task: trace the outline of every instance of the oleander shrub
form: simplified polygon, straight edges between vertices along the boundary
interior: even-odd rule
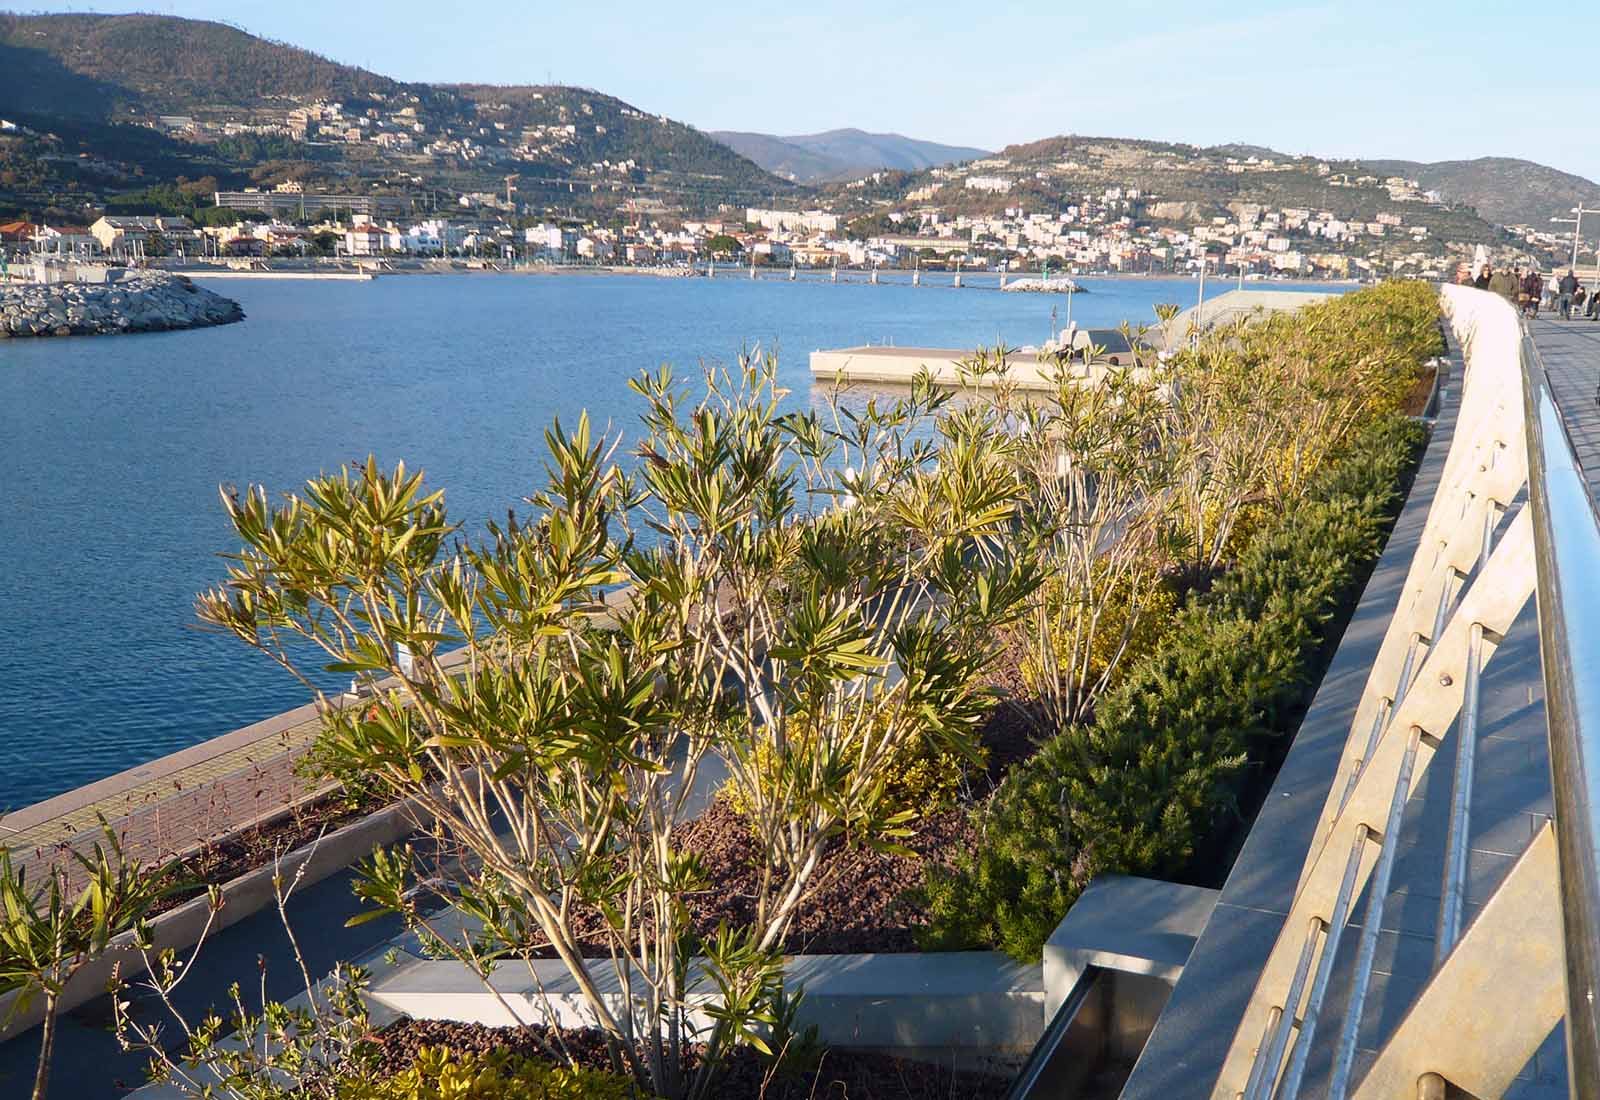
[[[1181,599],[1177,586],[1170,577],[1151,579],[1120,576],[1110,582],[1105,598],[1098,611],[1099,621],[1088,648],[1087,678],[1097,681],[1104,678],[1110,686],[1116,684],[1118,672],[1151,654],[1171,625]],[[1056,577],[1042,584],[1039,597],[1045,604],[1044,627],[1056,634],[1047,646],[1030,647],[1024,654],[1021,668],[1024,684],[1036,693],[1049,678],[1064,675],[1059,667],[1053,672],[1039,666],[1044,655],[1054,656],[1058,664],[1071,647],[1066,624],[1073,620],[1059,609],[1061,604],[1081,597]]]
[[[199,618],[313,682],[308,659],[380,685],[363,708],[323,706],[322,770],[336,778],[359,776],[386,799],[409,801],[445,844],[379,850],[362,866],[356,888],[368,911],[399,914],[428,947],[458,961],[485,982],[498,962],[554,953],[638,1088],[676,1100],[706,1100],[734,1047],[761,1048],[783,998],[781,944],[800,907],[822,886],[824,857],[839,843],[893,846],[925,809],[896,788],[917,779],[919,753],[934,762],[972,756],[993,696],[983,677],[996,654],[992,638],[1019,617],[1042,576],[1027,546],[1012,536],[1026,487],[1009,471],[1005,429],[994,409],[956,407],[924,378],[905,395],[857,409],[784,413],[775,359],[743,356],[736,371],[711,370],[689,385],[664,368],[632,382],[645,410],[633,464],[618,459],[620,440],[554,423],[534,508],[468,537],[417,472],[367,460],[276,501],[261,487],[223,494],[229,520],[242,544],[220,585],[196,598]],[[685,899],[709,887],[703,862],[674,842],[696,811],[696,779],[721,772],[738,793],[760,855],[748,922],[697,935]],[[454,907],[472,931],[431,918],[437,905]],[[602,993],[609,981],[630,992],[618,1003]],[[661,1037],[648,1055],[634,1036]]]
[[[556,1065],[540,1059],[517,1055],[503,1048],[486,1053],[460,1053],[436,1046],[419,1049],[412,1064],[393,1076],[378,1080],[366,1074],[353,1076],[342,1084],[339,1100],[645,1100],[628,1077],[612,1072],[577,1066]]]
[[[898,746],[883,773],[885,802],[896,812],[915,812],[921,814],[951,806],[974,775],[988,766],[989,752],[982,744],[967,745],[960,751],[926,740],[912,740]],[[748,764],[749,777],[745,783],[725,782],[719,792],[735,812],[746,817],[752,806],[751,787],[770,800],[787,784],[794,783],[793,752],[780,753],[768,744],[756,745]],[[815,732],[798,722],[786,733],[791,746],[805,754],[814,750]],[[882,736],[881,720],[875,720],[845,742],[845,752],[859,752],[865,743]]]
[[[982,842],[949,870],[932,869],[921,893],[930,918],[923,945],[935,949],[995,946],[1022,960],[1036,960],[1044,941],[1089,882],[1105,872],[1180,877],[1217,832],[1237,822],[1240,788],[1253,766],[1270,756],[1308,694],[1329,624],[1348,604],[1379,553],[1396,507],[1401,480],[1419,452],[1421,430],[1390,415],[1364,430],[1327,470],[1315,493],[1261,527],[1227,573],[1181,608],[1159,643],[1101,698],[1092,721],[1068,727],[1011,772],[977,816]]]

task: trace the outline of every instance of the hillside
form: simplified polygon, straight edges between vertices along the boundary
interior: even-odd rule
[[[713,131],[710,135],[775,175],[801,183],[848,180],[882,169],[917,170],[974,159],[987,155],[983,149],[951,146],[890,133],[870,133],[849,127],[808,135],[779,136],[749,132]]]
[[[0,113],[36,131],[10,142],[3,159],[14,165],[10,192],[0,178],[0,205],[37,208],[43,188],[103,199],[121,182],[170,182],[181,164],[189,173],[267,185],[291,177],[320,188],[391,189],[409,177],[413,187],[503,195],[506,176],[515,176],[523,199],[566,211],[612,211],[632,201],[703,210],[724,203],[757,202],[794,191],[794,186],[693,128],[593,91],[575,88],[404,83],[218,23],[154,15],[2,15],[0,19]],[[63,152],[102,165],[96,172],[72,174]]]
[[[360,99],[397,94],[404,86],[388,78],[334,62],[300,48],[259,38],[225,24],[155,15],[28,15],[0,14],[0,45],[9,64],[0,67],[0,100],[9,108],[82,117],[119,115],[130,109],[177,113],[209,105],[252,106],[289,99]]]
[[[1550,217],[1566,217],[1579,202],[1600,206],[1600,183],[1519,158],[1487,157],[1472,160],[1425,163],[1399,160],[1364,161],[1370,170],[1387,174],[1401,174],[1418,180],[1424,188],[1439,190],[1448,200],[1473,206],[1483,218],[1498,224],[1524,224],[1548,229]]]
[[[1007,147],[986,160],[983,168],[937,168],[891,175],[866,187],[834,187],[826,193],[842,214],[855,218],[880,220],[895,210],[938,210],[943,217],[995,218],[1009,208],[1037,212],[1061,211],[1089,197],[1105,197],[1134,220],[1184,230],[1219,219],[1225,225],[1250,211],[1307,211],[1302,220],[1323,211],[1355,228],[1348,243],[1364,254],[1441,254],[1447,244],[1499,243],[1504,234],[1465,205],[1426,202],[1421,194],[1391,189],[1370,177],[1371,165],[1272,154],[1270,150],[1233,146],[1210,149],[1175,143],[1118,138],[1065,135]],[[1395,232],[1377,222],[1387,217]]]

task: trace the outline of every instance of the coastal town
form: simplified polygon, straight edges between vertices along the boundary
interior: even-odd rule
[[[14,221],[0,225],[0,242],[13,261],[34,258],[136,264],[157,259],[228,260],[311,257],[366,262],[411,258],[466,258],[520,265],[609,265],[685,267],[717,263],[814,269],[835,267],[1169,275],[1208,272],[1248,278],[1372,278],[1397,274],[1439,279],[1470,258],[1474,241],[1429,248],[1429,230],[1388,212],[1360,222],[1303,206],[1268,209],[1257,203],[1232,203],[1229,213],[1177,228],[1161,200],[1136,188],[1108,188],[1045,212],[1011,205],[992,215],[954,214],[924,200],[882,211],[875,233],[824,209],[721,208],[712,216],[690,217],[633,212],[606,224],[538,217],[525,203],[482,193],[462,194],[452,206],[417,217],[402,198],[312,192],[288,181],[268,190],[217,191],[212,197],[215,210],[231,212],[226,224],[199,224],[183,214],[103,215],[86,225]],[[1404,179],[1374,182],[1421,203],[1439,202]],[[1560,247],[1556,234],[1529,234],[1528,249]],[[964,183],[999,190],[1000,176],[973,176]]]
[[[719,173],[717,186],[689,187],[686,173],[645,155],[621,156],[638,142],[618,138],[648,125],[653,136],[706,138],[688,127],[579,89],[518,89],[516,101],[369,90],[359,106],[321,99],[264,109],[146,116],[142,127],[191,148],[253,153],[266,164],[254,184],[227,188],[214,175],[127,191],[62,218],[60,204],[0,224],[0,246],[13,260],[42,257],[133,264],[167,259],[236,263],[299,257],[379,268],[394,261],[451,258],[492,266],[598,265],[697,270],[713,265],[1172,275],[1209,273],[1249,279],[1448,277],[1485,246],[1499,263],[1528,263],[1559,254],[1563,237],[1551,227],[1493,227],[1414,178],[1366,171],[1360,163],[1101,139],[1051,139],[1001,154],[915,172],[878,171],[812,188],[753,185]],[[0,139],[47,148],[52,137],[16,120],[0,119]],[[84,173],[116,174],[116,165],[48,151],[40,159]]]

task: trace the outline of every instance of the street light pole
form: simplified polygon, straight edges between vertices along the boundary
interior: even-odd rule
[[[1583,214],[1588,214],[1600,213],[1600,208],[1586,208],[1581,202],[1569,212],[1576,216],[1572,218],[1554,218],[1550,219],[1552,223],[1566,224],[1574,224],[1573,243],[1570,265],[1570,269],[1575,272],[1578,262],[1581,237],[1581,226]],[[1597,267],[1600,267],[1600,257],[1597,257]]]

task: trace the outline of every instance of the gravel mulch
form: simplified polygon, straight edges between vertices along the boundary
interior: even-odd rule
[[[750,1047],[736,1049],[711,1091],[720,1100],[949,1100],[955,1096],[975,1100],[1001,1100],[1009,1085],[1009,1076],[960,1070],[874,1053],[832,1050],[823,1053],[815,1069],[771,1077],[768,1064]],[[593,1068],[612,1068],[602,1033],[595,1029],[554,1031],[538,1025],[522,1028],[491,1028],[480,1025],[406,1019],[389,1027],[372,1038],[379,1051],[378,1075],[389,1076],[410,1065],[422,1046],[445,1046],[455,1051],[484,1053],[501,1047],[526,1056],[548,1057],[558,1039],[577,1063]]]
[[[222,885],[239,876],[273,864],[275,859],[308,844],[324,833],[329,833],[381,809],[384,803],[379,799],[355,807],[337,795],[297,808],[287,815],[209,843],[197,852],[177,861],[170,869],[177,888],[159,900],[148,913],[154,916],[178,907],[204,892],[208,884]]]
[[[915,823],[915,835],[899,842],[913,854],[893,854],[839,841],[832,846],[818,872],[812,894],[797,912],[782,948],[788,953],[912,952],[918,950],[915,936],[928,917],[908,893],[921,884],[930,865],[948,866],[978,841],[967,811],[987,794],[1013,764],[1035,752],[1033,718],[1018,700],[1027,697],[1020,675],[1021,657],[1018,639],[1009,636],[990,682],[1004,693],[979,735],[989,754],[986,772],[969,777],[966,793],[954,805],[926,814]],[[753,920],[759,850],[748,824],[723,800],[718,798],[702,816],[684,827],[679,844],[703,858],[711,888],[688,902],[698,932],[709,936],[724,919],[735,928]]]

